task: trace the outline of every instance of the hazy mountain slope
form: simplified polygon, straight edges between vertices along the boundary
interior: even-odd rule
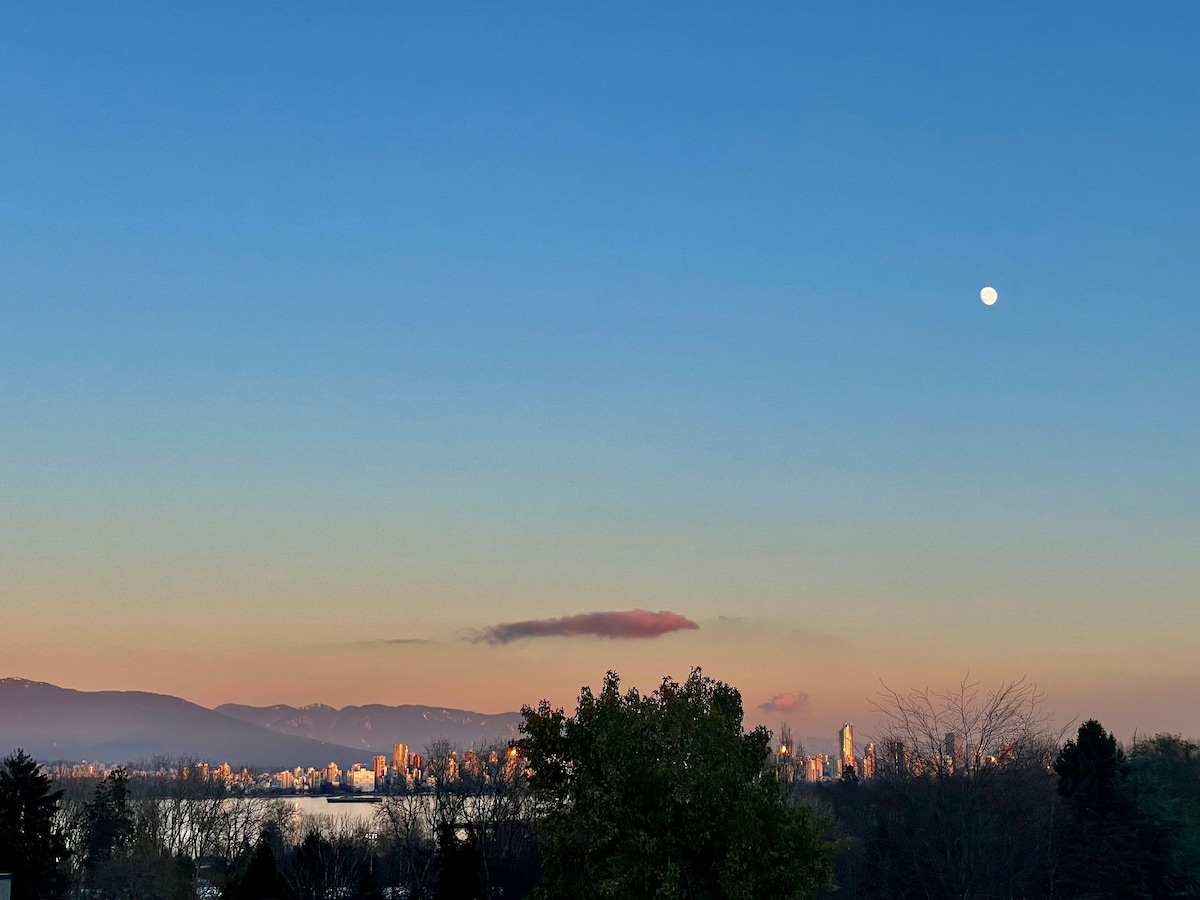
[[[83,692],[17,678],[0,678],[0,756],[20,747],[41,760],[94,760],[116,764],[168,755],[259,767],[323,766],[333,760],[344,766],[362,759],[362,751],[274,731],[239,718],[232,718],[172,696],[141,692]]]
[[[492,740],[506,740],[516,737],[520,714],[513,712],[490,715],[469,711],[413,705],[389,706],[376,704],[338,709],[319,704],[299,708],[288,706],[253,707],[235,704],[218,706],[216,711],[278,732],[360,748],[364,751],[391,755],[393,743],[407,743],[413,752],[420,752],[435,739],[446,738],[456,747],[478,746]]]

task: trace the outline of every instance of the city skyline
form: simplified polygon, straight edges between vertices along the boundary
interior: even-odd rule
[[[1038,684],[1057,723],[1096,718],[1124,741],[1136,731],[1200,735],[1200,303],[1200,135],[1195,4],[1047,9],[1043,5],[724,9],[679,7],[342,9],[215,6],[188,10],[123,3],[9,7],[0,19],[0,607],[5,623],[0,674],[78,688],[162,692],[203,704],[414,703],[496,713],[545,700],[568,709],[610,669],[645,692],[696,667],[740,690],[749,723],[831,736],[844,721],[869,734],[876,692],[1025,678]]]

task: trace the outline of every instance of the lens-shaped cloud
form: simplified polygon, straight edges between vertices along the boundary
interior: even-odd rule
[[[471,640],[495,644],[504,644],[527,638],[587,635],[617,639],[642,639],[655,638],[674,631],[698,629],[698,624],[673,612],[635,609],[628,611],[596,612],[563,617],[498,624],[480,633]]]
[[[806,708],[809,702],[809,695],[802,691],[789,691],[775,695],[765,702],[759,705],[759,709],[767,712],[788,713],[798,712]]]

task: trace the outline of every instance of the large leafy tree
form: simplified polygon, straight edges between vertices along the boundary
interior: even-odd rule
[[[618,676],[610,671],[598,696],[585,687],[572,717],[544,702],[536,709],[524,708],[520,748],[532,769],[531,786],[540,804],[545,831],[544,874],[537,893],[541,898],[657,898],[661,900],[717,900],[721,898],[810,898],[830,879],[834,844],[822,839],[823,826],[805,809],[789,802],[778,779],[768,771],[770,733],[762,727],[746,733],[740,695],[734,688],[703,676],[697,668],[683,684],[665,678],[660,688],[646,697],[633,690],[622,693]]]
[[[49,900],[62,896],[66,887],[66,877],[62,865],[69,855],[64,838],[55,821],[62,792],[52,790],[51,780],[41,770],[39,764],[21,749],[0,762],[0,871],[12,873],[12,900]]]

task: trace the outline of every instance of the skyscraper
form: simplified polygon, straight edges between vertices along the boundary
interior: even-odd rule
[[[793,739],[790,727],[786,723],[781,725],[778,751],[777,755],[779,775],[784,782],[789,784],[795,779],[796,769],[797,749]]]
[[[944,767],[950,771],[957,773],[963,771],[966,760],[966,745],[964,736],[960,733],[950,732],[945,734],[944,743],[944,757],[939,770]]]
[[[839,751],[841,767],[842,768],[855,766],[855,752],[853,734],[853,727],[852,723],[845,723],[839,731]]]
[[[403,774],[407,772],[409,761],[409,755],[408,746],[403,743],[395,743],[393,747],[393,764],[394,768],[398,774]]]
[[[859,774],[864,778],[873,778],[875,774],[876,764],[876,751],[874,742],[869,742],[866,746],[862,760],[862,772]]]

